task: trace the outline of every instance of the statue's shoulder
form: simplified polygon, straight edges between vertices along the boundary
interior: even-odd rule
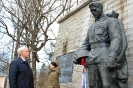
[[[118,23],[116,22],[121,23],[122,23],[120,19],[117,17],[119,17],[119,13],[117,13],[117,12],[113,10],[112,12],[106,14],[106,16],[107,16],[109,21],[111,22]]]
[[[109,24],[120,25],[118,26],[123,25],[122,21],[118,18],[115,18],[109,17],[108,20],[108,24]]]
[[[108,19],[107,24],[110,25],[119,25],[119,26],[123,25],[122,21],[118,18],[108,17],[107,21]]]
[[[105,14],[109,17],[114,18],[118,18],[119,14],[118,12],[117,14],[117,12],[113,10],[112,12]]]
[[[108,17],[107,21],[108,20],[110,22],[119,22],[121,20],[117,18]]]

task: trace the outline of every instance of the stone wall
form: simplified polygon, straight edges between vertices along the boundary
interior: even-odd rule
[[[57,38],[54,55],[53,59],[54,58],[58,56],[63,55],[67,53],[75,51],[82,43],[85,38],[87,31],[89,27],[94,21],[94,19],[89,10],[88,5],[91,0],[83,0],[83,2],[74,9],[71,11],[58,21],[60,25],[59,30],[58,36]],[[125,30],[128,41],[128,49],[126,50],[126,54],[128,62],[129,79],[128,82],[129,88],[133,88],[133,0],[100,0],[103,4],[105,14],[106,13],[113,11],[111,10],[115,10],[119,13],[120,13],[119,19],[121,19],[124,25]],[[62,84],[61,83],[61,88],[81,88],[81,76],[83,67],[78,65],[74,65],[73,79],[72,83]]]

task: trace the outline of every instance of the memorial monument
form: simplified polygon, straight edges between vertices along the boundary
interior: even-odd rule
[[[73,66],[73,61],[72,56],[73,58],[73,52],[69,53],[61,56],[59,56],[55,59],[58,61],[61,74],[59,78],[60,83],[70,83],[72,80]]]
[[[84,57],[85,59],[86,64],[87,62],[88,74],[89,84],[90,88],[128,88],[127,79],[128,81],[128,71],[127,62],[125,54],[125,51],[127,47],[127,42],[122,22],[118,19],[118,15],[114,10],[112,13],[108,14],[104,14],[103,11],[103,6],[101,2],[97,1],[95,2],[91,2],[89,5],[90,10],[92,14],[95,18],[95,24],[94,22],[90,28],[89,28],[85,39],[83,43],[80,48],[76,51],[74,57],[75,57],[73,61],[75,64],[79,64],[80,62],[81,57]]]

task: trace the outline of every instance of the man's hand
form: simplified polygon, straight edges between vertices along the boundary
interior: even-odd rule
[[[110,57],[108,63],[107,61],[107,66],[111,68],[112,68],[116,67],[117,63],[116,62],[116,58],[112,57]]]

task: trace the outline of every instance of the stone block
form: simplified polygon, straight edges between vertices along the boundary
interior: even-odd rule
[[[122,19],[124,20],[122,21],[123,23],[124,24],[129,22],[132,21],[133,17],[132,15],[128,16]]]
[[[126,30],[127,32],[128,24],[126,23],[124,24],[123,24],[125,31],[125,33],[127,33]]]
[[[133,8],[129,9],[128,10],[128,16],[133,15]]]
[[[74,88],[82,88],[82,83],[74,83]]]
[[[128,48],[132,48],[133,46],[133,41],[128,41]]]
[[[73,71],[73,75],[72,73],[73,78],[75,78],[80,77],[81,79],[82,75],[82,72],[78,72],[74,70]]]
[[[113,8],[113,10],[117,10],[119,8],[124,6],[125,4],[126,6],[126,1],[124,0],[113,0],[111,4]]]
[[[75,88],[73,84],[74,83],[60,83],[60,88]]]
[[[128,41],[132,41],[133,39],[133,34],[129,34],[131,35],[127,35],[129,36]]]
[[[129,9],[133,8],[133,3],[131,3],[124,6],[124,11],[128,11]]]
[[[130,69],[128,72],[129,77],[131,77],[132,76],[133,78],[133,69]],[[133,64],[133,63],[132,62],[132,64]]]
[[[132,59],[133,55],[133,54],[130,54],[126,56],[127,58],[128,63],[129,62],[132,61],[133,63],[133,57]]]
[[[120,2],[116,4],[113,6],[113,10],[117,10],[120,9],[121,11],[119,12],[124,12],[124,7],[126,4],[122,1],[120,1]],[[118,0],[116,0],[116,1],[117,1]]]
[[[133,19],[132,21],[128,22],[128,28],[133,28]]]
[[[106,0],[102,2],[104,6],[105,9],[106,8],[107,9],[111,7],[113,6],[111,4],[113,0]],[[107,8],[105,6],[106,4],[107,6]]]
[[[133,88],[132,85],[133,87],[133,77],[129,77],[128,80],[128,88]]]
[[[128,28],[126,32],[126,36],[127,35],[133,34],[133,28]]]
[[[133,61],[129,61],[128,64],[128,70],[132,70],[133,68],[132,69],[133,65]]]
[[[74,65],[74,69],[73,70],[77,72],[82,72],[84,67],[85,66],[79,65]]]
[[[129,50],[129,54],[133,54],[133,47],[130,47]]]
[[[113,9],[111,8],[109,9],[107,9],[103,12],[108,13],[112,12]]]
[[[133,0],[126,0],[127,2],[127,4],[129,4],[133,3]]]
[[[103,2],[107,0],[99,0],[103,3]]]
[[[81,77],[74,78],[73,81],[73,82],[78,83],[82,83],[82,74]]]

